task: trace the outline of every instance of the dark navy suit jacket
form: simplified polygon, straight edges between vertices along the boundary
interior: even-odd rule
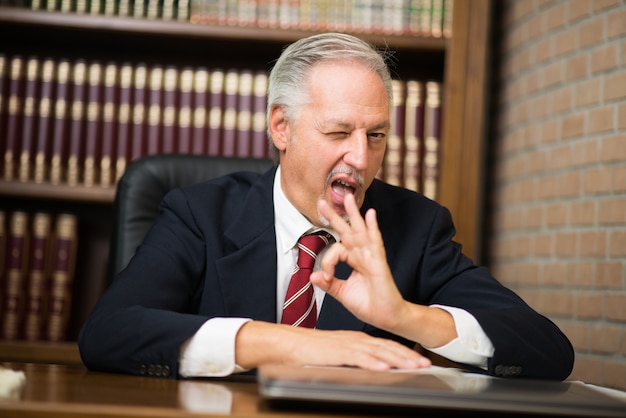
[[[245,317],[276,323],[276,245],[272,191],[275,168],[264,174],[239,173],[172,191],[163,201],[159,218],[127,267],[111,284],[82,328],[79,338],[79,348],[84,362],[90,369],[140,374],[149,366],[163,375],[177,377],[179,348],[208,318],[220,316]],[[495,353],[488,366],[491,375],[565,379],[572,370],[574,354],[570,342],[553,323],[533,310],[517,296],[462,254],[460,245],[451,240],[455,232],[448,209],[416,193],[375,180],[367,192],[362,210],[375,207],[394,280],[405,299],[422,305],[439,304],[463,308],[475,316],[495,347]],[[320,311],[318,329],[361,330],[373,335],[392,338],[409,346],[413,343],[370,326],[357,319],[328,294]],[[350,267],[340,263],[336,276],[344,278],[350,274]]]

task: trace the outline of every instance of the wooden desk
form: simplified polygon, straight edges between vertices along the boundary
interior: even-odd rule
[[[19,399],[0,399],[0,416],[4,418],[14,418],[42,417],[49,418],[82,417],[134,417],[147,417],[151,418],[204,416],[219,417],[345,417],[351,414],[331,415],[320,411],[308,413],[302,410],[276,410],[267,405],[257,394],[257,384],[253,381],[197,380],[176,380],[91,372],[79,365],[55,365],[5,362],[0,365],[13,370],[23,370],[26,376],[26,382]]]

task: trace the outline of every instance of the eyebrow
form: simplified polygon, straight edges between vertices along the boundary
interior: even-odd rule
[[[349,130],[353,128],[353,124],[336,119],[330,119],[319,124],[328,128],[329,125],[335,127],[339,127],[343,129]],[[387,120],[368,128],[368,131],[371,131],[390,127],[390,122]]]

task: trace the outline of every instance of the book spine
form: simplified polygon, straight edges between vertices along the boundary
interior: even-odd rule
[[[442,35],[446,38],[451,38],[452,34],[452,28],[453,10],[454,0],[444,0],[443,10],[443,14]]]
[[[72,301],[72,287],[74,276],[75,260],[77,244],[77,218],[70,214],[60,214],[56,220],[54,245],[49,296],[48,320],[46,334],[48,341],[63,341],[66,337],[67,327]]]
[[[67,150],[68,120],[70,97],[69,82],[72,69],[69,61],[64,59],[59,62],[57,69],[56,78],[57,95],[54,107],[54,116],[52,144],[52,153],[50,161],[50,182],[56,185],[60,184],[65,178],[65,166]]]
[[[7,216],[5,210],[0,210],[0,313],[4,313],[5,299],[6,278],[7,268],[7,258],[8,254],[7,247],[8,234],[6,225],[7,221]],[[2,335],[3,323],[3,319],[0,323],[0,335]]]
[[[431,7],[431,36],[436,37],[442,37],[443,33],[443,6],[443,0],[432,0]]]
[[[72,98],[70,116],[70,133],[69,152],[67,164],[67,174],[66,183],[71,186],[78,186],[80,175],[80,165],[82,162],[83,143],[85,132],[85,110],[87,71],[87,66],[84,60],[79,60],[74,63],[71,82]]]
[[[10,77],[9,70],[10,58],[5,54],[0,51],[0,137],[5,138],[5,132],[7,117],[7,110],[8,86]],[[0,156],[2,156],[0,163],[0,173],[5,173],[4,172],[4,158],[6,150],[6,140],[0,142]],[[0,174],[1,178],[4,174]]]
[[[438,171],[439,157],[440,124],[441,116],[441,93],[440,84],[436,82],[426,82],[425,120],[424,163],[424,183],[423,188],[425,197],[435,200],[437,197],[437,188],[439,173]]]
[[[227,156],[235,156],[236,134],[237,108],[238,96],[238,86],[239,74],[238,70],[232,69],[226,72],[225,77],[224,92],[225,96],[224,105],[223,123],[222,146],[222,155]]]
[[[266,133],[266,113],[267,91],[268,75],[263,71],[256,73],[254,80],[254,90],[252,126],[252,149],[251,153],[253,157],[260,158],[264,158],[268,156],[269,149],[269,145]]]
[[[54,77],[56,64],[53,59],[47,59],[43,62],[41,79],[42,81],[38,115],[39,121],[35,159],[34,175],[33,176],[35,183],[43,183],[46,179],[47,174],[50,162],[50,145],[52,141],[53,107],[55,82]]]
[[[149,82],[147,121],[146,136],[147,144],[145,152],[148,154],[156,154],[160,153],[161,143],[162,105],[163,81],[163,69],[159,66],[155,66],[150,69]]]
[[[102,144],[100,162],[100,185],[103,187],[110,187],[113,183],[113,173],[112,160],[114,156],[116,111],[118,104],[118,68],[117,64],[113,62],[108,62],[104,71],[104,101],[102,115]]]
[[[7,255],[6,282],[4,296],[4,302],[2,320],[2,338],[6,340],[14,340],[20,338],[20,328],[24,306],[24,279],[26,267],[29,241],[28,230],[28,214],[25,212],[17,211],[12,213],[9,219],[9,230],[7,244]]]
[[[392,80],[392,84],[393,98],[391,110],[391,126],[388,139],[383,172],[385,181],[390,184],[398,186],[402,186],[402,163],[404,132],[404,86],[402,81],[398,80]]]
[[[43,336],[43,328],[45,312],[46,292],[49,264],[51,232],[51,214],[39,212],[34,214],[33,219],[32,234],[30,252],[28,278],[26,282],[26,295],[24,321],[23,336],[25,340],[33,341],[40,340]]]
[[[177,113],[178,105],[177,101],[178,79],[178,71],[176,67],[171,66],[166,68],[164,74],[164,98],[162,139],[163,137],[162,152],[165,153],[174,153],[176,149],[176,133]]]
[[[138,64],[135,69],[133,83],[133,99],[131,125],[131,134],[130,138],[131,146],[130,155],[128,159],[131,162],[139,158],[145,154],[145,146],[144,148],[145,136],[146,108],[146,89],[148,70],[146,64]]]
[[[97,176],[96,169],[96,161],[100,160],[98,153],[101,145],[100,139],[102,132],[102,100],[103,74],[102,65],[98,62],[92,62],[88,68],[88,89],[86,115],[85,150],[83,161],[84,166],[83,173],[83,184],[87,187],[91,187],[95,185]]]
[[[24,182],[30,181],[32,172],[33,160],[34,137],[36,136],[36,111],[38,96],[39,72],[40,60],[36,57],[32,57],[28,59],[26,66],[26,77],[24,97],[22,112],[21,149],[18,166],[18,177],[19,181]]]
[[[220,155],[221,151],[222,133],[223,128],[222,123],[224,96],[223,97],[224,85],[224,72],[220,69],[215,69],[211,72],[210,81],[210,99],[209,122],[209,144],[208,155]]]
[[[21,125],[24,88],[24,59],[19,56],[14,56],[11,61],[10,70],[10,85],[8,101],[8,110],[6,136],[6,145],[4,157],[4,180],[12,180],[16,179],[17,158],[19,151],[22,123]]]
[[[423,133],[423,86],[421,82],[414,80],[409,80],[407,84],[406,115],[406,122],[404,170],[404,187],[417,192],[421,192],[422,176],[421,158]]]
[[[179,84],[180,94],[180,105],[178,115],[178,152],[184,154],[191,152],[191,133],[192,111],[192,95],[194,76],[194,72],[191,68],[187,67],[181,71]]]
[[[247,70],[242,70],[239,75],[238,86],[238,90],[236,130],[236,155],[240,157],[247,157],[251,156],[252,112],[253,86],[254,77],[251,71]]]
[[[209,71],[205,68],[197,68],[194,75],[193,96],[193,118],[191,131],[192,149],[191,153],[198,154],[205,154],[208,148],[207,121],[207,110],[208,106],[207,101],[208,97],[209,77]]]
[[[117,182],[124,172],[127,164],[127,157],[129,154],[130,125],[131,119],[133,68],[130,63],[125,63],[121,66],[120,73],[120,88],[119,97],[117,133],[117,140],[115,164],[115,181]]]

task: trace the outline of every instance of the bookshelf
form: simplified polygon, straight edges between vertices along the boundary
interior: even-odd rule
[[[5,52],[17,54],[108,60],[196,66],[246,68],[257,70],[268,70],[285,45],[315,32],[306,30],[207,25],[182,22],[42,11],[0,6],[0,39],[12,39],[10,44],[3,47]],[[439,160],[438,200],[451,209],[458,230],[457,238],[464,246],[466,254],[479,261],[479,245],[483,134],[485,123],[485,103],[491,0],[454,1],[453,34],[451,39],[414,36],[361,33],[357,35],[379,46],[387,46],[396,51],[397,65],[392,71],[401,79],[417,78],[441,81],[444,87],[442,97],[444,105]],[[67,341],[54,343],[40,342],[0,341],[0,359],[58,363],[79,362],[75,341],[80,326],[105,286],[112,207],[115,192],[113,187],[56,185],[0,180],[0,211],[43,209],[53,213],[66,211],[77,215],[80,226],[79,244]]]

